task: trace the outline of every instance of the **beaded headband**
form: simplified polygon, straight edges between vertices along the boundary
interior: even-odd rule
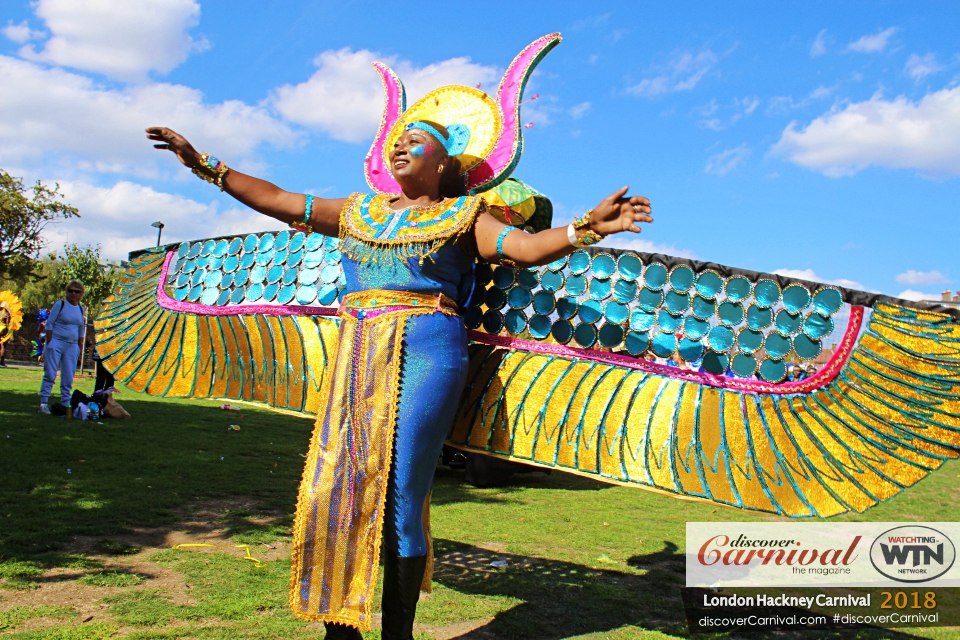
[[[416,129],[422,130],[434,136],[445,148],[450,157],[458,156],[464,153],[470,140],[470,130],[466,125],[458,124],[445,125],[445,127],[449,134],[449,138],[445,137],[434,127],[427,123],[420,121],[414,121],[405,126],[405,130]]]

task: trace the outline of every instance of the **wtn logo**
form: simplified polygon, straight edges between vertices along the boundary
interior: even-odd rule
[[[940,532],[928,527],[909,525],[889,530],[878,537],[871,546],[870,553],[871,562],[878,572],[891,579],[902,582],[924,582],[932,580],[944,574],[952,567],[956,553],[952,541]]]

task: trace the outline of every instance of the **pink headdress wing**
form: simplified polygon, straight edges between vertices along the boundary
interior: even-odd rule
[[[383,85],[385,96],[385,106],[383,115],[377,135],[367,155],[364,163],[366,180],[370,187],[379,193],[400,193],[401,189],[399,184],[394,180],[384,159],[383,148],[389,133],[406,108],[405,90],[402,83],[395,73],[383,63],[374,61],[373,65],[380,77]]]

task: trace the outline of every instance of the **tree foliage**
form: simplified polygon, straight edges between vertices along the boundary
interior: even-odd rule
[[[0,168],[0,277],[22,283],[37,276],[37,262],[44,245],[42,233],[48,224],[79,216],[77,208],[65,203],[57,183],[51,188],[38,181],[33,187],[27,189],[21,178],[16,178]]]

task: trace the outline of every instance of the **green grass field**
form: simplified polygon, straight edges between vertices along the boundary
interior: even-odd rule
[[[19,639],[279,639],[322,638],[322,626],[296,621],[287,609],[290,527],[312,421],[248,407],[240,413],[221,411],[214,402],[157,399],[127,391],[117,398],[134,417],[126,421],[79,422],[38,415],[39,369],[0,368],[0,634]],[[437,562],[433,593],[420,600],[418,638],[618,638],[689,637],[678,591],[684,580],[684,529],[686,521],[762,520],[730,509],[688,502],[557,473],[516,475],[508,487],[480,490],[462,482],[463,473],[439,467],[433,497],[432,524]],[[960,461],[954,461],[900,496],[854,519],[874,521],[955,521]],[[955,628],[851,633],[841,637],[960,637]],[[85,379],[76,386],[90,393],[93,380]],[[173,549],[178,544],[212,545]]]

